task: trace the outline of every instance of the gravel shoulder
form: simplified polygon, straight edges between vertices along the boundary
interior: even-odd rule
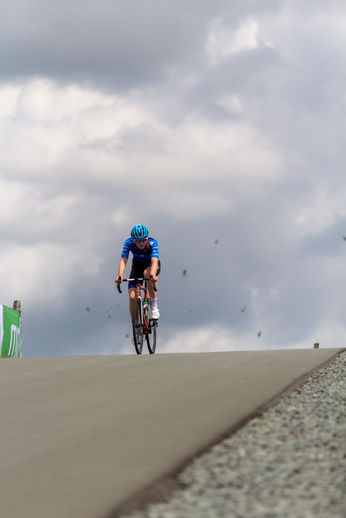
[[[144,511],[132,514],[131,518],[318,518],[345,518],[346,514],[346,352],[342,352],[332,364],[313,375],[305,385],[282,399],[279,404],[251,421],[236,433],[211,449],[208,453],[194,460],[178,477],[177,481],[180,488],[166,502],[153,505]]]

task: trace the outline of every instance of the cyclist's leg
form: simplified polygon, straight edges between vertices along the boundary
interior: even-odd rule
[[[152,318],[155,319],[159,319],[160,315],[160,313],[157,304],[157,292],[154,291],[152,283],[149,281],[147,281],[147,285],[149,293],[152,314]],[[145,271],[144,273],[146,277],[150,276],[151,269],[149,264],[149,266]],[[160,272],[161,268],[161,264],[159,260],[158,267],[156,274],[158,276]]]
[[[136,289],[133,287],[129,287],[128,291],[129,297],[129,309],[131,317],[132,319],[133,308],[133,304],[136,292]]]
[[[148,263],[142,263],[134,259],[133,258],[131,271],[129,279],[130,278],[139,278],[144,277],[144,269],[147,267]],[[135,300],[136,290],[136,286],[134,281],[130,282],[129,282],[128,286],[129,300],[129,308],[131,317],[132,319],[133,304],[134,298]]]
[[[151,299],[157,298],[157,295],[153,288],[152,283],[149,281],[147,281],[147,285],[150,298]],[[149,271],[150,273],[150,268]]]
[[[157,298],[157,293],[154,291],[152,283],[149,281],[147,281],[147,285],[149,293],[151,299],[153,299]],[[151,270],[151,265],[150,265],[145,269],[144,274],[144,276],[148,278],[149,276],[150,278]],[[161,264],[160,259],[158,263],[158,268],[156,272],[157,277],[158,276],[161,270]]]

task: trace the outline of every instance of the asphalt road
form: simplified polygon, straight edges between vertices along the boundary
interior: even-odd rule
[[[344,349],[304,349],[249,352],[233,352],[163,355],[44,358],[38,359],[1,359],[0,364],[0,518],[102,518],[114,516],[136,501],[136,495],[145,496],[166,487],[159,481],[169,483],[170,477],[195,455],[204,451],[227,434],[236,429],[257,412],[272,405],[279,395],[295,388]]]

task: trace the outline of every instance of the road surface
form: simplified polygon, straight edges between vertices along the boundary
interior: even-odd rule
[[[122,356],[4,359],[0,360],[0,410],[1,414],[0,443],[0,518],[111,518],[136,502],[136,496],[146,498],[152,489],[152,496],[174,478],[169,478],[191,459],[243,424],[257,412],[273,404],[279,395],[301,385],[311,373],[321,368],[345,349],[306,349],[247,352],[233,352]]]

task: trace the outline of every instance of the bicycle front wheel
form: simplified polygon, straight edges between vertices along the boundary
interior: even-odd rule
[[[137,297],[133,301],[132,315],[133,337],[133,341],[137,354],[141,354],[143,347],[143,326],[141,306],[141,300]]]
[[[157,322],[152,320],[149,316],[151,317],[151,308],[148,312],[148,326],[150,333],[149,333],[145,335],[147,343],[148,350],[150,354],[154,354],[156,350],[157,330]]]

